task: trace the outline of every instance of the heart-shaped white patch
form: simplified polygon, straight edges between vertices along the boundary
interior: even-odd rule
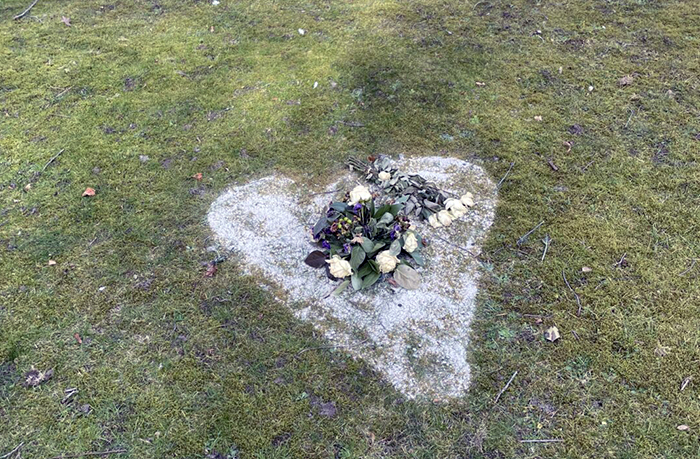
[[[406,396],[444,400],[462,395],[469,385],[470,373],[467,355],[471,319],[477,292],[479,265],[475,258],[494,218],[497,195],[496,187],[480,167],[458,159],[439,157],[423,157],[397,161],[396,165],[401,171],[419,174],[444,190],[460,196],[468,192],[474,193],[475,206],[463,217],[448,227],[435,229],[416,221],[419,233],[431,242],[423,252],[427,265],[419,271],[423,278],[421,287],[414,291],[392,288],[388,283],[380,283],[366,291],[354,292],[350,288],[338,297],[328,295],[338,286],[327,278],[323,270],[316,270],[303,263],[307,254],[317,248],[311,239],[310,229],[332,200],[355,186],[359,176],[350,173],[326,188],[327,193],[314,194],[303,184],[278,175],[269,176],[228,190],[213,203],[208,214],[208,221],[219,242],[227,249],[238,255],[249,273],[258,275],[300,319],[312,322],[334,345],[369,363]]]

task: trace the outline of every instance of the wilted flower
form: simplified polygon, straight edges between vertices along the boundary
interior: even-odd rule
[[[376,262],[378,263],[380,271],[383,273],[388,273],[394,270],[399,261],[397,257],[391,254],[389,250],[386,250],[379,253],[376,258]]]
[[[331,275],[337,278],[343,278],[352,275],[352,268],[349,262],[341,258],[337,255],[334,255],[331,259],[326,261],[330,266],[330,271]]]
[[[418,246],[418,242],[416,237],[414,233],[410,231],[405,237],[403,248],[407,253],[412,253]]]
[[[443,226],[438,219],[437,214],[431,214],[428,219],[429,224],[434,228],[439,228]]]
[[[450,226],[452,222],[452,218],[450,214],[447,210],[440,210],[442,211],[438,212],[437,217],[438,221],[444,226]]]
[[[473,199],[473,195],[471,192],[467,192],[466,194],[461,197],[461,201],[465,206],[469,207],[473,207],[475,204]]]
[[[372,195],[367,188],[361,185],[357,185],[350,193],[350,200],[347,204],[355,206],[354,205],[360,202],[368,201],[372,199]]]
[[[467,210],[465,206],[461,201],[457,199],[450,198],[445,201],[445,206],[446,210],[450,213],[453,219],[457,219],[461,217],[466,214]]]
[[[391,179],[391,175],[389,172],[383,171],[378,174],[378,178],[383,181],[387,181]]]

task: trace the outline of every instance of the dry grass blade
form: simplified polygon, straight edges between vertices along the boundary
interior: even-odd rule
[[[578,306],[577,315],[578,316],[580,316],[582,311],[582,306],[581,301],[579,296],[574,290],[571,286],[565,275],[565,273],[563,269],[562,271],[562,275],[565,282],[567,286],[571,291],[574,295]]]
[[[499,400],[502,395],[508,388],[516,376],[518,372],[517,370],[516,370],[506,384],[501,390],[498,394],[494,402],[494,405],[498,403]]]

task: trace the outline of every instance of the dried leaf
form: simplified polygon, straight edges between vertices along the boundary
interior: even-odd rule
[[[421,277],[419,273],[408,265],[403,264],[398,266],[394,272],[393,276],[395,281],[402,287],[408,290],[416,290],[420,287],[421,283]]]
[[[593,269],[587,266],[583,266],[581,270],[582,272],[587,273],[591,272],[592,270]]]
[[[689,426],[685,425],[678,425],[677,428],[677,430],[681,431],[685,431],[689,430]]]
[[[544,335],[545,339],[551,342],[553,342],[559,339],[560,338],[560,334],[557,327],[555,326],[552,327],[545,331]]]
[[[304,261],[308,266],[315,268],[320,268],[326,266],[326,255],[321,251],[316,250],[312,252],[308,255]]]
[[[94,189],[89,187],[87,187],[84,192],[83,191],[82,197],[90,197],[95,196],[96,193]]]
[[[632,84],[634,80],[634,77],[631,75],[626,75],[618,80],[618,84],[623,87]]]
[[[71,25],[70,18],[63,16],[62,16],[61,20],[65,25],[70,27]]]
[[[74,337],[78,343],[78,344],[82,344],[82,339],[78,333],[76,333],[75,332]]]
[[[49,266],[53,266],[57,264],[58,263],[54,260],[49,260],[48,263]]]
[[[207,270],[204,275],[206,277],[214,277],[218,269],[216,264],[214,263],[209,263]]]
[[[201,181],[203,177],[202,173],[198,173],[194,175],[193,174],[192,178],[198,181]]]

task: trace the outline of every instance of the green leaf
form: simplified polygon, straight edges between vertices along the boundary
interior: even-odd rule
[[[391,243],[389,250],[389,251],[391,255],[396,256],[401,252],[401,247],[402,249],[401,243],[399,239],[396,240]]]
[[[373,251],[375,245],[373,241],[366,237],[362,239],[364,240],[361,244],[362,247],[365,252],[369,253]]]
[[[313,236],[316,237],[327,227],[327,221],[326,217],[321,217],[316,224],[313,229]]]
[[[410,253],[411,256],[416,262],[419,266],[424,266],[425,262],[423,257],[419,250],[415,249],[412,253]]]
[[[387,204],[382,206],[373,214],[373,216],[376,220],[380,220],[386,213],[390,211],[391,207],[391,206]]]
[[[376,243],[375,243],[373,248],[372,251],[368,252],[369,253],[375,253],[386,245],[384,242],[378,242]]]
[[[351,252],[350,265],[356,273],[359,267],[363,262],[365,260],[366,254],[362,247],[358,245],[354,245]]]
[[[358,270],[357,273],[359,277],[364,277],[371,272],[373,272],[373,268],[371,264],[371,262],[366,262],[368,263],[364,263]]]
[[[348,286],[351,282],[349,280],[345,280],[333,291],[331,295],[333,296],[337,296],[341,294]]]
[[[385,225],[390,223],[393,222],[394,218],[395,218],[393,214],[389,212],[385,213],[384,213],[378,222],[378,225],[385,224]]]
[[[330,207],[335,210],[339,211],[340,212],[345,212],[349,207],[346,203],[342,202],[333,202]]]
[[[369,260],[368,263],[371,267],[372,271],[376,272],[374,273],[380,274],[379,264],[377,262],[373,260]]]
[[[391,205],[390,208],[389,213],[390,213],[394,216],[398,215],[398,213],[402,210],[403,206],[402,204],[393,204],[395,205]]]
[[[393,274],[394,279],[398,285],[408,290],[415,290],[419,288],[421,284],[421,277],[419,273],[409,266],[405,264],[400,264],[395,270]]]
[[[362,279],[359,275],[355,274],[354,273],[351,277],[351,282],[354,290],[357,291],[361,289],[362,287]]]
[[[376,272],[372,272],[363,278],[361,288],[366,288],[374,284],[380,278],[380,274]]]

